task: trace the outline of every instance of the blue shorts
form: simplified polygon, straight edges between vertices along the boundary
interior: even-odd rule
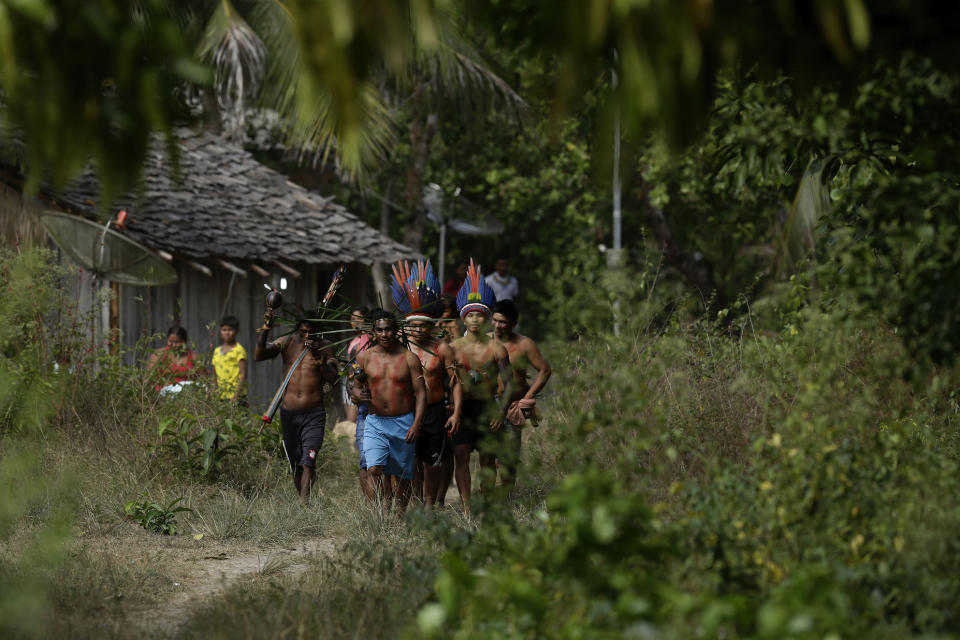
[[[380,416],[371,414],[366,417],[364,435],[364,454],[368,467],[384,466],[384,474],[398,476],[404,479],[413,479],[416,444],[405,442],[407,432],[414,422],[414,412],[398,416]]]
[[[367,465],[364,453],[364,441],[365,421],[368,414],[368,403],[361,403],[357,405],[356,436],[355,435],[357,449],[360,457],[359,464],[360,469],[366,469]]]

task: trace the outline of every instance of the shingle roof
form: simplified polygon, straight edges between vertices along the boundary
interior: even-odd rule
[[[126,233],[149,247],[196,259],[217,258],[271,262],[276,261],[315,264],[343,262],[388,262],[417,256],[414,251],[390,239],[365,223],[328,197],[321,196],[289,181],[285,176],[257,162],[251,154],[209,133],[182,129],[177,132],[180,139],[180,181],[174,180],[163,144],[151,149],[145,162],[142,196],[122,198],[115,208],[126,208],[131,216]],[[55,198],[77,212],[92,212],[99,195],[99,183],[92,170],[88,170]]]

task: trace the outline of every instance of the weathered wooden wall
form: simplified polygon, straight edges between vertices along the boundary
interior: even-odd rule
[[[7,247],[18,241],[25,246],[42,244],[53,248],[70,273],[61,280],[66,297],[75,301],[69,315],[78,318],[92,345],[103,344],[112,328],[118,328],[128,364],[140,363],[155,349],[164,345],[166,332],[171,325],[180,324],[186,327],[191,347],[208,357],[219,342],[219,321],[223,314],[235,315],[241,321],[239,340],[249,352],[248,372],[250,405],[258,407],[268,402],[282,379],[279,359],[268,362],[252,362],[253,350],[265,308],[265,283],[279,288],[281,277],[286,277],[285,301],[312,309],[327,290],[335,265],[320,267],[297,263],[291,265],[303,274],[296,279],[277,269],[265,280],[241,262],[235,263],[247,271],[247,277],[236,276],[231,287],[232,271],[212,266],[213,275],[208,276],[179,260],[173,261],[179,277],[178,284],[159,287],[114,286],[103,280],[94,280],[89,273],[78,269],[51,244],[39,222],[41,203],[24,199],[16,189],[0,182],[0,238]],[[346,277],[336,304],[372,304],[367,291],[368,267],[356,263],[348,265]],[[284,329],[279,326],[271,335],[280,336]],[[340,401],[339,391],[332,394],[335,403]],[[116,298],[111,314],[111,294]]]
[[[248,270],[248,277],[235,276],[231,291],[230,284],[232,272],[217,268],[210,277],[180,262],[176,262],[180,281],[175,285],[160,287],[120,286],[120,327],[124,343],[131,347],[142,341],[141,357],[164,343],[166,331],[172,324],[181,324],[186,329],[191,347],[208,356],[219,342],[219,321],[223,314],[235,315],[240,322],[239,342],[248,350],[248,392],[252,405],[260,405],[271,398],[282,378],[280,361],[253,362],[253,349],[258,337],[256,330],[261,324],[265,306],[266,283],[279,288],[281,272],[275,273],[267,280]],[[297,304],[311,310],[326,291],[333,269],[297,264],[303,276],[297,280],[287,275],[287,289],[283,291],[286,304]],[[363,300],[366,267],[358,264],[349,266],[342,291],[342,300]],[[271,335],[281,336],[286,329],[278,326]]]
[[[5,246],[10,247],[19,244],[25,246],[35,246],[46,242],[46,234],[39,220],[39,214],[42,209],[42,203],[36,200],[23,198],[18,190],[0,181],[0,236]]]

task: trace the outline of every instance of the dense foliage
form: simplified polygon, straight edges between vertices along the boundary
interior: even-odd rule
[[[437,637],[741,637],[745,638],[904,637],[914,632],[953,633],[960,628],[953,605],[960,590],[955,554],[957,517],[950,487],[958,480],[956,372],[942,371],[918,394],[893,375],[906,353],[886,330],[845,321],[840,316],[810,312],[802,330],[771,336],[752,332],[735,339],[704,325],[679,324],[662,333],[641,332],[572,347],[557,368],[564,386],[545,438],[527,433],[537,451],[526,460],[536,481],[568,473],[532,517],[521,520],[491,513],[471,540],[453,543],[436,584],[436,601],[420,613],[420,629]]]
[[[67,553],[74,534],[91,531],[108,539],[132,518],[159,532],[194,531],[189,539],[274,544],[336,532],[346,542],[302,582],[265,576],[209,600],[181,629],[198,637],[270,631],[369,636],[621,638],[889,638],[960,633],[957,507],[960,319],[960,169],[958,83],[949,55],[905,53],[825,77],[856,75],[856,83],[810,82],[811,60],[851,60],[873,40],[889,48],[942,32],[922,20],[901,31],[869,22],[864,3],[757,3],[736,26],[741,4],[663,2],[547,5],[533,0],[443,14],[474,38],[491,63],[527,100],[521,114],[444,101],[421,56],[441,44],[432,3],[346,3],[290,3],[305,54],[295,71],[317,83],[297,99],[331,99],[350,127],[364,121],[357,109],[384,67],[397,75],[376,89],[397,98],[389,117],[408,134],[363,185],[342,195],[349,205],[398,237],[425,222],[421,186],[434,181],[449,198],[458,192],[505,224],[500,237],[448,237],[450,261],[508,255],[521,282],[522,331],[540,336],[556,373],[542,402],[547,424],[527,433],[519,495],[505,506],[478,498],[474,523],[447,513],[393,518],[368,509],[356,493],[351,446],[325,446],[320,463],[335,490],[305,508],[290,495],[273,433],[258,434],[249,413],[192,390],[173,400],[158,399],[149,376],[85,335],[56,294],[58,273],[44,254],[0,254],[0,481],[15,489],[0,496],[0,631],[12,635],[72,634],[119,589],[155,584],[111,563],[102,580],[86,555]],[[63,179],[92,153],[117,186],[131,180],[152,127],[167,128],[180,104],[170,86],[207,80],[170,6],[148,1],[134,19],[108,1],[93,3],[78,22],[59,20],[71,7],[0,1],[4,122],[25,130],[27,163]],[[623,106],[626,269],[608,269],[612,115]],[[75,77],[57,61],[89,30],[95,63]],[[874,8],[879,17],[946,9],[933,1]],[[434,258],[438,231],[428,225],[411,236]],[[726,70],[713,74],[711,55],[730,47]],[[755,26],[789,24],[795,39]],[[83,91],[61,93],[75,79]]]
[[[654,146],[641,157],[642,191],[650,207],[662,210],[672,229],[675,243],[700,253],[716,275],[715,284],[728,300],[746,291],[759,298],[778,280],[796,275],[812,288],[809,303],[846,306],[857,300],[902,330],[914,356],[947,363],[955,351],[956,304],[949,283],[956,268],[956,187],[958,179],[956,124],[957,78],[936,69],[930,62],[907,54],[899,63],[880,64],[863,78],[854,96],[845,100],[836,92],[820,91],[800,99],[785,78],[772,83],[721,79],[721,92],[706,136],[687,153],[673,157]]]

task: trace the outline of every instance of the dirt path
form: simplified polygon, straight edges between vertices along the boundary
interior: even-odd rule
[[[190,553],[190,557],[179,560],[185,575],[173,584],[174,591],[168,594],[155,604],[128,612],[127,617],[134,628],[148,624],[151,630],[172,634],[189,620],[191,613],[206,600],[220,594],[240,579],[262,573],[295,575],[305,571],[311,558],[323,554],[332,554],[335,550],[335,541],[329,537],[299,541],[291,546],[240,553],[235,550],[218,551],[207,548]]]

